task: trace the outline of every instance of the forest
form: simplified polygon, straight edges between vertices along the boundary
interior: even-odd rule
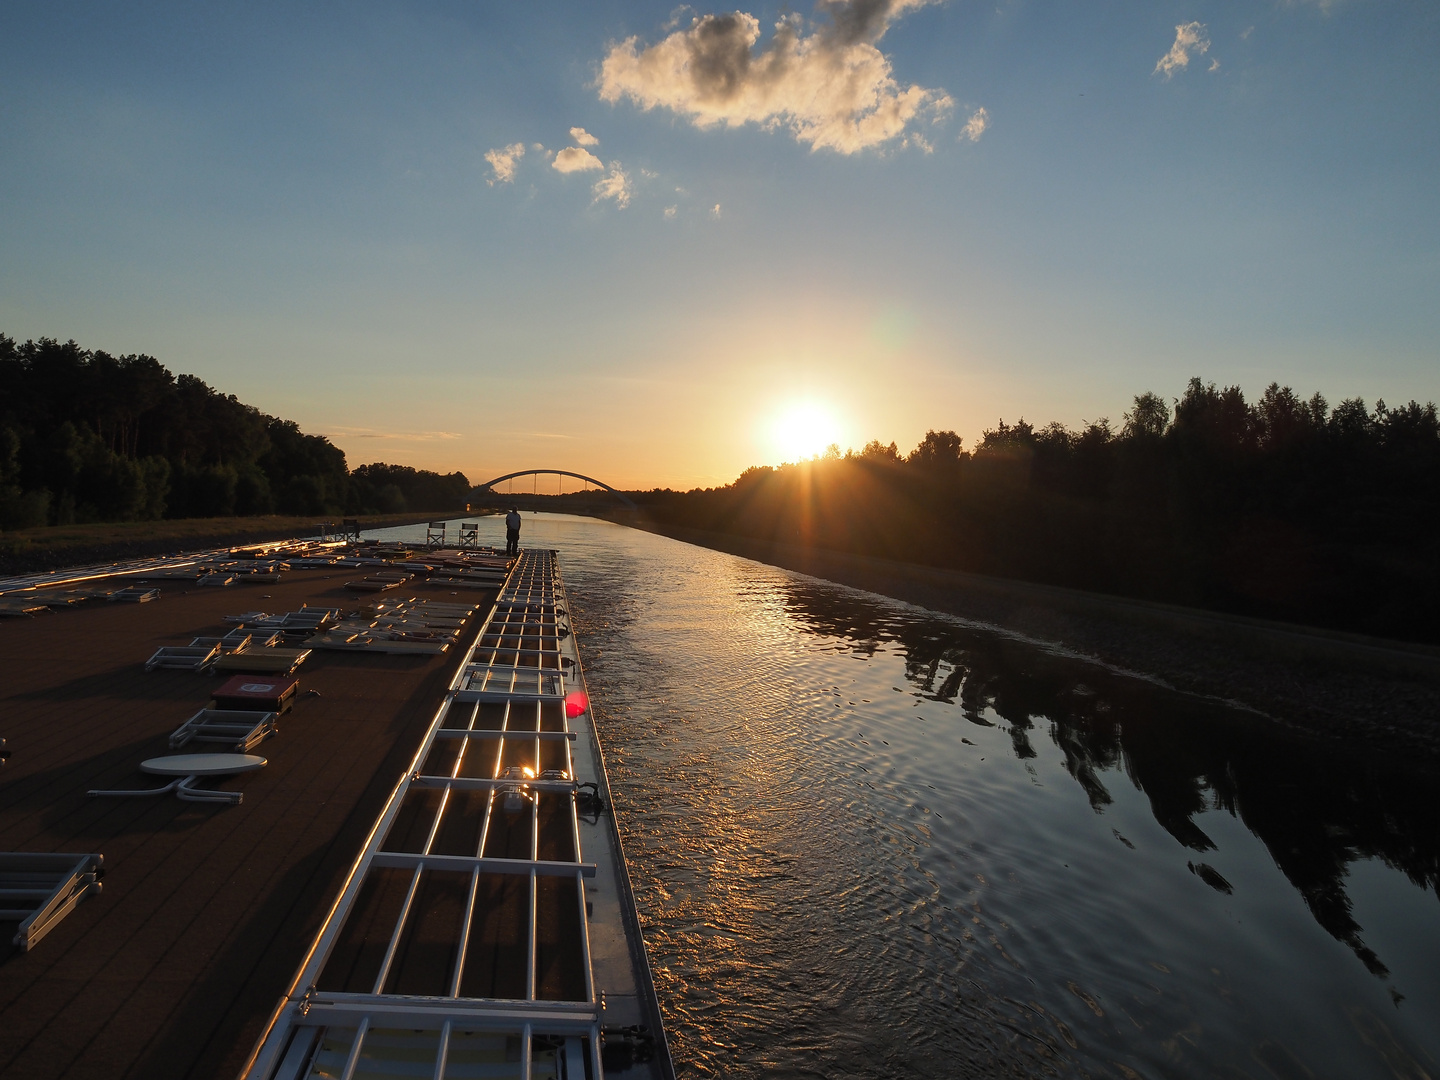
[[[695,528],[1389,637],[1440,643],[1440,424],[1434,404],[1393,407],[1352,398],[1332,407],[1318,394],[1305,398],[1275,383],[1253,402],[1236,386],[1220,388],[1195,377],[1177,399],[1141,393],[1117,426],[1104,419],[1075,431],[1058,423],[998,422],[968,451],[954,431],[930,431],[909,454],[877,441],[843,455],[836,445],[812,461],[748,469],[731,485],[714,489],[631,493],[656,523]]]
[[[323,436],[305,434],[295,422],[266,414],[188,374],[175,375],[151,355],[115,355],[45,338],[19,343],[0,332],[0,530],[89,522],[272,514],[327,515],[463,509],[471,485],[461,472],[445,475],[380,462],[348,470],[344,453]]]

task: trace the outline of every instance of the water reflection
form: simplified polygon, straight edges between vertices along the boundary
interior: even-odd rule
[[[1262,843],[1317,922],[1331,936],[1348,946],[1372,974],[1385,980],[1390,970],[1364,939],[1345,885],[1353,863],[1376,858],[1433,895],[1440,895],[1440,806],[1431,769],[1410,769],[1390,757],[1336,750],[1294,737],[1262,719],[1218,701],[1177,693],[1142,678],[1119,673],[983,629],[973,629],[911,609],[879,607],[863,594],[800,578],[786,580],[783,599],[798,626],[851,643],[858,654],[871,657],[882,644],[894,643],[902,650],[905,678],[922,698],[956,705],[969,723],[992,727],[987,711],[1005,720],[1017,760],[1036,758],[1034,739],[1047,736],[1064,756],[1065,767],[1098,815],[1114,801],[1105,777],[1126,777],[1146,797],[1155,820],[1179,844],[1201,856],[1218,845],[1194,819],[1219,809],[1240,820]],[[1234,886],[1199,857],[1189,867],[1207,886],[1229,895]]]
[[[945,616],[613,525],[541,516],[526,519],[525,543],[559,547],[644,930],[679,1071],[684,1076],[816,1076],[882,1080],[895,1076],[1314,1077],[1440,1077],[1440,910],[1436,904],[1435,773],[1310,743],[1220,702],[1178,694]]]

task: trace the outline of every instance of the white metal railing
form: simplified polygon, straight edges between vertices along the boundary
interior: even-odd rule
[[[433,1076],[439,1080],[466,1061],[478,1067],[462,1074],[557,1078],[603,1075],[600,1056],[600,1009],[592,972],[584,882],[597,868],[581,861],[575,770],[563,671],[488,662],[506,657],[476,650],[490,631],[559,643],[569,633],[552,552],[529,550],[521,555],[437,711],[408,772],[392,793],[316,940],[246,1072],[254,1080],[352,1079],[356,1075],[416,1075],[417,1060],[433,1061]],[[463,995],[483,883],[499,886],[500,879],[525,881],[524,995],[502,999]],[[438,872],[469,876],[453,942],[445,993],[419,996],[396,993],[393,986],[426,876]],[[537,963],[540,935],[539,882],[556,878],[575,882],[574,940],[559,946],[583,977],[583,1000],[541,998]],[[366,989],[322,987],[342,939],[375,949],[384,940],[383,955]],[[456,854],[435,850],[449,812],[477,792],[484,798],[473,854]],[[404,896],[392,915],[347,935],[347,925],[368,885],[373,900],[391,879],[377,875],[410,874]],[[404,808],[433,816],[417,850],[395,850],[387,846]],[[542,802],[549,811],[560,810],[570,858],[542,857]],[[508,842],[521,813],[529,813],[529,845],[524,857],[486,854],[493,834]],[[425,771],[433,759],[444,766],[435,772]]]

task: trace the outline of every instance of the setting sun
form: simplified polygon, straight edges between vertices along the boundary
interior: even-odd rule
[[[829,444],[837,442],[840,436],[840,423],[834,412],[826,405],[812,401],[803,401],[786,406],[778,413],[771,426],[771,441],[776,451],[784,461],[795,461],[821,454]]]

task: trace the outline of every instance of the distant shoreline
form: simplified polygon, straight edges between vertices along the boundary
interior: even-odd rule
[[[0,574],[23,574],[91,564],[155,556],[185,550],[242,545],[314,535],[325,521],[337,528],[342,518],[283,516],[180,519],[123,523],[99,523],[69,526],[52,526],[0,534]],[[465,512],[446,510],[426,514],[360,515],[361,532],[465,516]]]

